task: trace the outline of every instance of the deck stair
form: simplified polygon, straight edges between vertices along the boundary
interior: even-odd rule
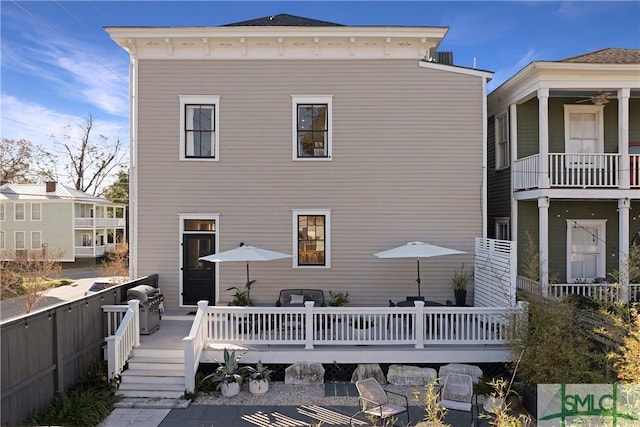
[[[132,356],[129,360],[128,369],[122,372],[118,395],[125,397],[179,398],[183,396],[185,391],[184,376],[184,353],[179,350],[173,350],[146,348],[135,348]]]

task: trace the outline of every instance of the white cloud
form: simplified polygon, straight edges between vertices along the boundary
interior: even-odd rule
[[[62,140],[63,136],[69,134],[72,130],[72,136],[76,136],[79,129],[78,125],[82,126],[86,121],[87,117],[68,114],[49,109],[33,102],[25,101],[12,96],[2,95],[1,101],[2,109],[2,138],[25,139],[44,146],[51,151],[58,151],[54,145],[54,140]],[[94,116],[93,135],[105,135],[110,141],[114,141],[118,138],[128,146],[128,119],[113,121]],[[70,129],[65,128],[70,125]]]
[[[494,77],[491,81],[487,86],[488,92],[500,86],[502,83],[515,74],[527,65],[538,58],[541,57],[540,53],[533,49],[529,49],[526,53],[514,62],[511,66],[497,70],[494,75]]]

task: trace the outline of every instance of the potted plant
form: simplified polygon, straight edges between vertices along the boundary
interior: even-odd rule
[[[329,291],[330,298],[327,306],[338,307],[344,306],[349,303],[349,293],[345,291],[345,292],[340,291],[336,292],[332,291]]]
[[[230,306],[247,306],[252,305],[252,301],[250,299],[250,289],[252,284],[255,283],[255,279],[246,283],[244,290],[234,286],[226,289],[228,291],[235,290],[233,298],[229,303]]]
[[[471,274],[467,274],[464,270],[464,265],[463,263],[460,272],[455,271],[452,281],[454,292],[456,306],[464,306],[466,302],[466,289],[468,282],[472,276]]]
[[[216,389],[220,390],[223,396],[230,397],[238,394],[243,380],[243,376],[238,366],[238,362],[242,356],[236,356],[235,351],[229,352],[225,347],[224,352],[224,363],[218,362],[218,368],[213,373],[208,375],[202,379],[202,382],[211,381],[216,385]]]
[[[249,379],[249,391],[255,395],[260,395],[266,393],[269,387],[269,382],[274,371],[263,365],[261,361],[257,362],[256,367],[248,366],[240,368],[243,373]]]

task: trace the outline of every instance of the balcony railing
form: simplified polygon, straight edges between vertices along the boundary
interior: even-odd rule
[[[74,218],[74,224],[75,228],[93,228],[94,226],[99,228],[118,227],[124,227],[126,222],[124,218]]]
[[[104,255],[106,250],[106,246],[76,246],[74,250],[75,257],[95,257]]]
[[[612,188],[620,186],[620,173],[627,173],[627,169],[619,164],[620,155],[616,153],[596,154],[561,153],[549,153],[549,187],[554,188]],[[539,153],[520,159],[514,163],[514,188],[518,190],[540,188],[541,166],[541,159]],[[640,155],[630,155],[629,175],[631,188],[640,188]]]
[[[548,296],[554,298],[560,299],[570,295],[585,296],[600,301],[615,302],[621,299],[622,290],[619,284],[599,283],[573,283],[571,284],[548,284]],[[542,295],[542,287],[539,282],[518,276],[516,282],[517,288],[536,295]],[[634,302],[640,302],[640,284],[632,282],[629,286],[629,301]]]

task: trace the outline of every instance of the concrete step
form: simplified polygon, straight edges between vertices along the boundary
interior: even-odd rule
[[[186,409],[192,401],[178,398],[147,397],[126,397],[113,404],[115,408],[119,408],[164,409]]]
[[[163,349],[144,347],[138,347],[133,349],[132,354],[133,357],[161,357],[184,358],[184,349]]]
[[[119,387],[119,391],[123,391],[127,390],[131,391],[135,390],[136,391],[179,391],[184,392],[185,388],[184,384],[168,384],[164,383],[160,388],[157,384],[149,383],[121,383]]]
[[[122,373],[124,374],[122,375],[141,376],[154,377],[152,376],[161,377],[179,377],[184,378],[184,370],[181,371],[177,370],[165,370],[155,369],[157,370],[149,369],[140,370],[136,369],[128,369]]]
[[[184,394],[184,390],[180,391],[170,391],[148,390],[119,390],[117,393],[118,396],[126,398],[157,398],[178,399],[182,398]]]
[[[132,374],[125,370],[121,376],[120,384],[155,384],[157,389],[164,389],[164,385],[167,384],[175,385],[179,384],[184,388],[185,379],[184,378],[184,374],[181,376],[152,376],[138,375]]]

